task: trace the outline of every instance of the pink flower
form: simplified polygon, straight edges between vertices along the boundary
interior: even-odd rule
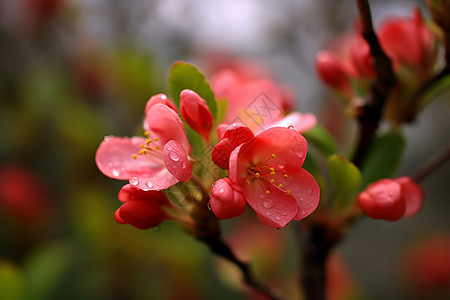
[[[390,221],[395,221],[400,219],[409,217],[417,213],[421,208],[423,200],[423,191],[420,186],[407,177],[402,177],[394,179],[383,179],[371,184],[362,192],[358,195],[357,202],[362,211],[368,216],[375,219],[382,219]]]
[[[398,64],[413,66],[423,71],[429,71],[436,56],[436,48],[434,44],[434,38],[432,32],[424,23],[419,9],[415,7],[412,18],[391,18],[382,23],[378,31],[380,42],[383,48],[392,59]]]
[[[213,125],[213,118],[212,114],[207,105],[205,100],[192,90],[184,89],[180,94],[180,110],[183,117],[188,125],[197,132],[204,138],[206,142],[209,142],[210,137],[210,133],[212,129]]]
[[[106,137],[99,147],[96,154],[96,163],[101,172],[109,177],[117,179],[128,179],[132,185],[144,190],[163,190],[180,181],[187,181],[191,178],[192,168],[188,156],[191,150],[181,119],[176,112],[168,105],[159,102],[153,105],[147,105],[146,112],[146,121],[144,125],[148,138],[140,137],[125,138],[117,137]],[[149,102],[154,101],[152,96]]]
[[[220,101],[227,101],[227,112],[224,121],[225,123],[240,122],[252,129],[259,127],[264,127],[267,123],[271,123],[281,119],[292,106],[293,100],[289,90],[287,88],[278,86],[271,80],[267,78],[242,76],[237,72],[229,69],[225,69],[215,74],[211,80],[211,85],[216,97]]]
[[[123,224],[129,224],[138,229],[146,229],[158,226],[165,220],[170,218],[161,207],[161,205],[171,206],[168,198],[163,192],[157,191],[145,191],[137,188],[131,184],[124,185],[118,195],[120,201],[124,202],[120,208],[116,210],[114,215],[117,222]]]
[[[229,177],[234,186],[238,186],[248,203],[253,209],[262,223],[268,226],[277,228],[286,226],[292,220],[300,220],[312,213],[318,205],[320,192],[316,180],[302,167],[307,151],[307,143],[303,136],[294,130],[280,127],[268,128],[245,143],[236,148],[231,154],[229,162]]]

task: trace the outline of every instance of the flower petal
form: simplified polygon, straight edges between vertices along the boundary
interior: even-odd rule
[[[402,191],[404,195],[406,208],[404,213],[403,218],[406,218],[414,215],[422,208],[424,194],[422,188],[418,184],[414,182],[408,177],[400,177],[393,180],[401,185]]]
[[[118,195],[119,200],[122,202],[126,202],[138,199],[145,201],[153,201],[158,203],[161,205],[170,206],[169,200],[166,194],[163,192],[152,190],[148,190],[148,191],[137,188],[134,184],[127,184],[122,187]]]
[[[206,142],[209,142],[210,137],[210,133],[212,129],[213,125],[213,117],[211,112],[205,100],[192,90],[186,89],[180,92],[180,109],[181,113],[187,124],[204,138]]]
[[[120,224],[123,221],[131,225],[136,228],[141,229],[146,229],[158,226],[160,224],[168,217],[162,209],[157,202],[151,202],[139,200],[133,200],[124,203],[118,210],[118,217],[115,218]]]
[[[150,131],[153,135],[159,139],[160,145],[164,145],[170,140],[175,140],[183,146],[186,152],[191,153],[191,147],[189,143],[181,120],[177,113],[166,105],[159,103],[157,103],[150,108],[146,113],[146,119],[148,127]]]
[[[95,159],[98,167],[102,173],[109,177],[117,179],[128,179],[139,176],[142,174],[152,174],[159,171],[163,166],[149,161],[133,159],[132,155],[136,154],[141,150],[140,145],[145,143],[145,138],[137,137],[128,138],[116,137],[106,137],[97,150]]]
[[[312,128],[316,125],[317,121],[315,115],[309,113],[305,114],[303,114],[296,112],[292,113],[272,124],[270,127],[284,127],[289,128],[287,127],[293,126],[294,129],[300,133],[305,132]]]
[[[284,227],[296,216],[298,208],[296,200],[291,196],[287,194],[268,182],[266,179],[259,183],[256,179],[249,184],[243,185],[243,192],[248,204],[253,208],[261,222],[269,227],[278,228]]]
[[[262,132],[249,142],[244,144],[241,148],[237,157],[237,170],[238,183],[242,183],[242,179],[247,176],[247,170],[250,164],[259,164],[274,157],[270,162],[270,165],[278,169],[283,169],[288,172],[292,172],[301,169],[307,153],[307,143],[304,137],[299,133],[294,130],[281,127],[273,127]]]
[[[301,169],[297,171],[285,175],[281,170],[276,170],[274,175],[275,185],[279,185],[281,183],[283,186],[283,190],[289,190],[289,194],[297,200],[298,209],[297,213],[292,220],[300,220],[311,214],[318,206],[320,198],[320,189],[315,179],[309,172],[304,169]]]
[[[173,176],[177,179],[181,181],[187,181],[191,178],[192,174],[192,167],[185,151],[181,144],[174,140],[170,140],[165,144],[163,152],[166,167]]]

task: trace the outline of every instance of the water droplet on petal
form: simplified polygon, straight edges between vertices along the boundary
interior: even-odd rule
[[[304,198],[302,197],[301,196],[300,201],[304,201]]]
[[[186,162],[183,162],[182,165],[182,169],[185,169],[186,167]]]
[[[139,181],[140,180],[136,177],[132,177],[129,181],[131,185],[135,185],[134,186],[138,185]]]
[[[294,129],[296,128],[292,125],[290,125],[286,128],[290,129]]]
[[[307,193],[310,194],[312,193],[312,188],[311,187],[307,189]]]
[[[275,218],[276,221],[280,221],[283,219],[281,217],[277,216]]]
[[[273,201],[269,200],[264,200],[262,204],[264,208],[268,209],[273,207],[274,205]]]
[[[271,212],[267,211],[266,210],[266,215],[269,216],[271,215]]]
[[[218,192],[219,193],[224,193],[225,191],[223,187],[221,187]]]
[[[285,216],[289,215],[285,212],[280,213],[284,216]]]
[[[152,182],[151,181],[147,181],[146,184],[146,185],[148,188],[152,188],[153,186]]]
[[[113,176],[117,177],[118,176],[120,175],[120,171],[116,169],[113,169],[112,172]]]
[[[105,136],[104,139],[106,141],[110,139],[111,137],[112,139],[112,135],[107,135],[109,136]]]

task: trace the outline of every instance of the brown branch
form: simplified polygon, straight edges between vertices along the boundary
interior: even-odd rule
[[[424,179],[450,159],[450,147],[447,147],[444,151],[435,157],[423,167],[416,173],[410,177],[414,180],[414,181],[418,183]]]
[[[222,240],[221,235],[220,227],[218,219],[211,211],[208,207],[209,196],[200,179],[193,175],[192,180],[193,183],[200,188],[202,196],[200,201],[196,201],[190,214],[195,221],[194,229],[192,228],[191,233],[199,240],[206,244],[212,252],[212,253],[225,259],[237,266],[242,273],[244,283],[250,288],[262,295],[271,300],[280,300],[281,298],[273,291],[263,285],[256,280],[251,271],[249,264],[241,261],[237,257],[226,243]]]
[[[358,120],[360,129],[357,148],[353,158],[355,165],[360,166],[368,150],[378,128],[382,114],[384,105],[389,94],[396,81],[395,75],[392,68],[391,61],[383,50],[375,33],[373,28],[370,8],[368,0],[357,0],[362,26],[362,34],[370,47],[371,54],[374,60],[374,64],[375,78],[372,83],[370,93],[367,98],[365,104],[361,109],[358,116]]]

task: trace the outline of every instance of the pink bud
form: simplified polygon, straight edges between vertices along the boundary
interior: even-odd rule
[[[420,186],[407,177],[400,177],[395,179],[383,179],[371,184],[359,195],[357,200],[359,206],[366,215],[375,219],[383,219],[391,221],[395,221],[400,219],[409,217],[417,213],[421,208],[423,200],[423,191]]]
[[[316,55],[315,62],[315,67],[318,74],[320,78],[324,83],[333,88],[339,90],[343,92],[349,88],[349,82],[348,77],[341,63],[334,54],[328,51],[321,51]]]
[[[359,207],[368,216],[375,219],[382,219],[392,221],[399,220],[404,215],[405,209],[405,203],[400,184],[391,179],[383,179],[369,185],[364,191],[360,193],[357,199]]]
[[[211,156],[214,163],[218,166],[224,169],[228,169],[229,160],[231,152],[237,147],[243,143],[248,141],[254,137],[253,133],[251,131],[248,127],[241,123],[235,123],[228,125],[225,129],[221,128],[220,135],[223,135],[221,141],[213,148]]]
[[[242,193],[233,184],[229,178],[222,178],[215,182],[211,192],[210,205],[212,210],[217,217],[221,219],[228,219],[239,216],[245,211],[246,201]]]
[[[209,142],[209,136],[213,126],[213,118],[211,113],[207,105],[205,100],[192,90],[184,89],[180,94],[180,107],[181,113],[187,124],[202,136],[205,140],[205,141]]]
[[[169,201],[167,197],[163,192],[157,191],[145,191],[138,189],[130,184],[126,184],[121,190],[119,194],[119,198],[124,204],[115,212],[114,216],[117,222],[123,224],[129,224],[138,229],[146,229],[158,226],[160,224],[169,217],[160,206],[163,205],[169,205]]]

